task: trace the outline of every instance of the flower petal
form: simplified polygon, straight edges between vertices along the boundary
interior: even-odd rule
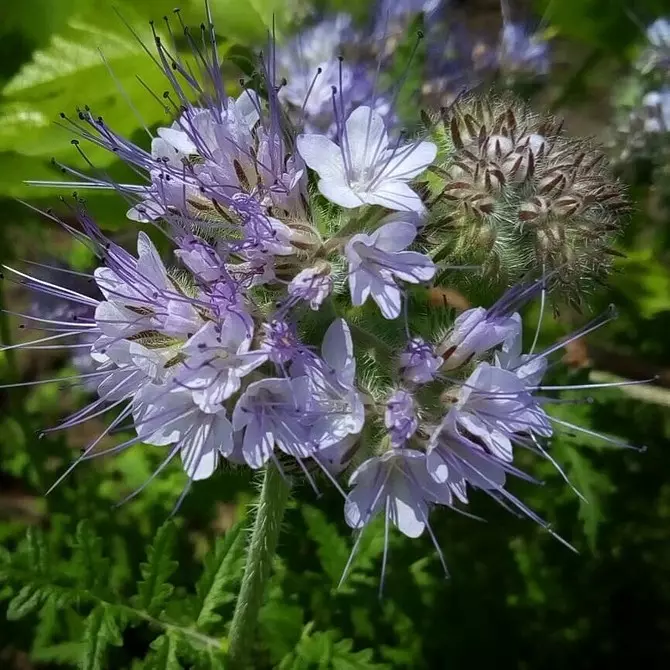
[[[318,187],[323,196],[334,203],[348,209],[353,209],[361,206],[367,202],[366,198],[354,192],[346,183],[339,181],[330,181],[322,178],[318,183]]]
[[[389,180],[396,180],[409,181],[423,172],[434,160],[437,154],[437,147],[434,143],[426,141],[406,145],[398,149],[388,150],[385,154],[383,158],[384,163],[383,178]]]
[[[342,153],[339,147],[325,136],[317,134],[299,135],[295,143],[301,156],[307,165],[318,173],[322,179],[342,183],[346,182],[346,173]]]
[[[343,148],[347,155],[347,163],[350,170],[354,173],[359,173],[375,164],[382,156],[388,145],[388,138],[384,122],[381,116],[371,108],[367,106],[360,106],[350,114],[345,124],[345,136],[343,140]]]
[[[402,211],[413,211],[419,213],[423,213],[425,208],[421,199],[406,183],[399,181],[390,181],[384,180],[375,187],[373,191],[361,195],[368,204],[376,204],[393,210]]]
[[[390,252],[397,252],[405,249],[412,244],[417,234],[417,229],[415,225],[406,221],[397,220],[386,223],[375,231],[375,248]],[[395,218],[400,215],[390,215]]]

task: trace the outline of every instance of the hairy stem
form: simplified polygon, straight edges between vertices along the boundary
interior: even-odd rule
[[[258,622],[258,618],[267,582],[270,577],[272,562],[290,489],[290,485],[274,465],[269,464],[266,469],[247,554],[244,574],[231,625],[229,637],[229,669],[236,670],[249,667],[247,661],[249,651],[252,645]]]

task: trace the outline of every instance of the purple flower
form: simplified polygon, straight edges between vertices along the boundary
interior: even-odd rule
[[[429,505],[436,503],[450,505],[452,498],[450,489],[445,486],[439,486],[428,474],[424,453],[409,449],[391,449],[381,456],[368,459],[354,472],[349,481],[349,485],[353,487],[345,502],[345,520],[351,528],[360,529],[367,525],[375,515],[381,512],[406,536],[414,538],[422,534],[428,523]]]
[[[389,430],[391,440],[391,444],[395,447],[402,447],[414,434],[418,427],[418,422],[414,400],[409,392],[401,389],[394,393],[387,401],[385,415],[385,425]]]
[[[357,306],[363,305],[369,296],[376,302],[385,318],[392,319],[399,317],[401,307],[401,292],[394,279],[414,283],[429,281],[435,275],[435,266],[431,259],[421,253],[403,250],[412,244],[417,233],[416,227],[411,223],[395,220],[384,224],[371,234],[355,234],[346,244],[345,255],[349,263],[349,284],[353,304]]]
[[[324,337],[321,349],[322,358],[314,357],[306,362],[304,357],[292,367],[292,373],[297,376],[304,375],[309,378],[310,400],[307,413],[313,418],[311,429],[312,440],[318,444],[321,450],[343,442],[348,436],[360,434],[365,420],[365,412],[361,396],[354,386],[355,382],[356,363],[353,353],[353,344],[349,327],[343,319],[337,319],[329,327]]]
[[[513,372],[526,386],[531,387],[539,385],[546,371],[548,364],[547,358],[541,355],[522,354],[522,335],[520,329],[517,334],[504,342],[500,351],[496,352],[495,357],[496,365],[501,368]]]
[[[455,422],[459,429],[481,442],[489,453],[504,462],[511,462],[513,457],[512,447],[516,435],[525,435],[533,433],[543,437],[549,437],[552,433],[551,425],[546,414],[526,388],[524,382],[511,372],[485,363],[480,363],[472,374],[462,385],[457,402],[453,409]]]
[[[160,330],[168,335],[179,336],[196,331],[203,323],[198,311],[187,297],[176,290],[153,244],[145,233],[138,234],[138,259],[119,248],[111,248],[106,260],[108,266],[99,268],[94,272],[95,280],[106,301],[100,302],[96,309],[95,318],[103,333],[111,337],[127,338],[144,331]]]
[[[457,413],[452,410],[446,415],[441,423],[434,431],[429,441],[426,457],[427,470],[432,478],[437,482],[448,486],[458,499],[465,503],[467,502],[467,485],[488,491],[503,488],[506,478],[506,462],[501,461],[461,431],[457,423]]]
[[[284,321],[274,321],[262,325],[264,335],[260,345],[262,350],[267,352],[269,360],[278,365],[283,365],[299,357],[306,350],[299,339],[295,327]]]
[[[191,393],[181,387],[147,384],[133,398],[133,417],[138,437],[145,443],[160,446],[174,444],[166,462],[179,452],[184,469],[191,480],[200,480],[210,477],[216,468],[220,457],[229,455],[233,449],[232,427],[222,406],[215,412],[203,413],[195,403]]]
[[[290,283],[288,289],[288,294],[295,299],[302,300],[309,302],[311,309],[317,311],[323,302],[330,294],[333,288],[333,282],[330,265],[324,262],[322,262],[312,267],[303,270],[296,275]]]
[[[415,337],[410,339],[405,349],[400,356],[400,365],[404,378],[411,382],[421,384],[428,383],[432,381],[444,363],[443,357],[435,355],[435,349],[431,344],[427,343],[420,337]]]
[[[218,413],[223,402],[241,388],[241,379],[267,360],[267,353],[262,351],[250,351],[253,329],[249,322],[241,316],[231,312],[220,326],[211,321],[207,323],[184,344],[181,351],[187,358],[176,374],[177,383],[192,392],[194,402],[204,413]]]
[[[319,133],[335,136],[337,132],[333,102],[333,88],[337,89],[337,102],[342,108],[339,113],[348,114],[353,108],[370,100],[374,93],[374,69],[365,64],[341,60],[339,57],[344,43],[354,43],[360,38],[353,29],[351,17],[345,14],[340,14],[334,17],[327,18],[314,25],[303,30],[292,40],[285,45],[279,45],[276,50],[276,61],[279,73],[285,80],[278,94],[280,101],[285,104],[298,125],[308,132]]]
[[[314,450],[314,446],[309,437],[309,428],[304,422],[309,401],[309,383],[306,377],[294,379],[266,379],[250,384],[237,402],[233,414],[233,428],[237,431],[244,430],[242,453],[247,464],[254,469],[261,467],[271,458],[275,445],[285,453],[297,459],[307,458]]]
[[[318,188],[326,198],[345,208],[355,208],[365,204],[376,204],[394,210],[423,212],[425,208],[419,196],[406,184],[420,174],[431,164],[437,154],[437,146],[430,142],[420,142],[391,146],[382,117],[369,106],[360,106],[350,114],[341,133],[340,147],[323,135],[300,135],[297,139],[298,150],[308,166],[319,174]]]
[[[464,311],[455,321],[449,335],[439,346],[438,351],[444,355],[444,369],[449,370],[454,369],[469,361],[472,357],[484,353],[508,339],[516,337],[520,333],[521,327],[520,317],[516,314],[509,316],[492,314],[490,310],[479,307]]]
[[[646,34],[649,42],[652,46],[661,48],[665,47],[670,48],[670,21],[665,18],[659,18],[647,28]]]
[[[531,34],[524,26],[518,23],[505,23],[500,38],[498,49],[498,64],[501,70],[506,73],[514,73],[523,72],[544,75],[548,74],[550,67],[550,58],[548,42],[537,35]]]

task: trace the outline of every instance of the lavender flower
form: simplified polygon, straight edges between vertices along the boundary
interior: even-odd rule
[[[404,250],[415,240],[417,231],[414,225],[405,221],[394,220],[383,224],[372,234],[358,234],[351,237],[345,248],[345,255],[349,263],[349,284],[353,305],[362,306],[371,295],[386,319],[394,319],[399,316],[401,308],[401,292],[395,282],[396,278],[413,284],[428,281],[434,276],[436,269],[431,259],[421,253]]]
[[[250,351],[252,340],[251,326],[243,316],[232,313],[219,325],[209,321],[183,345],[182,351],[188,358],[176,375],[177,382],[192,393],[194,401],[203,412],[210,413],[218,412],[223,402],[240,389],[242,378],[261,365],[267,360],[267,354],[263,351]]]
[[[385,420],[385,425],[389,430],[392,445],[395,447],[402,447],[412,436],[416,431],[418,427],[415,404],[411,394],[404,390],[400,389],[393,394],[387,401],[386,405]]]
[[[296,275],[290,283],[288,289],[288,293],[291,297],[309,302],[311,309],[317,311],[323,302],[330,294],[333,288],[333,281],[328,264],[322,262],[316,266],[303,270]]]
[[[278,446],[283,452],[298,459],[309,457],[314,448],[309,438],[309,426],[304,423],[306,409],[309,403],[309,384],[306,376],[295,379],[266,379],[250,384],[237,402],[233,415],[233,426],[236,431],[244,430],[244,438],[242,444],[242,453],[248,465],[256,469],[264,465],[272,455],[274,445]]]
[[[387,524],[390,520],[405,536],[414,538],[420,536],[428,524],[429,506],[436,503],[450,505],[452,498],[449,488],[437,486],[434,480],[428,475],[424,453],[410,449],[391,449],[379,457],[370,458],[357,468],[349,480],[349,485],[354,487],[346,499],[345,508],[345,520],[351,528],[360,529],[367,525],[376,514],[383,512]]]
[[[218,411],[206,413],[200,410],[189,391],[178,386],[168,387],[161,385],[147,384],[136,393],[132,403],[134,423],[139,437],[144,443],[159,446],[174,445],[168,455],[166,463],[179,451],[185,472],[191,480],[205,479],[212,475],[216,468],[220,458],[228,456],[233,452],[233,436],[231,424],[227,417],[225,408],[219,407]]]
[[[543,379],[554,351],[607,322],[609,315],[540,352],[522,352],[520,309],[528,299],[547,293],[564,264],[559,258],[546,277],[509,289],[492,307],[467,310],[445,329],[443,316],[418,319],[399,284],[432,282],[447,239],[434,240],[433,228],[447,217],[482,242],[492,226],[516,220],[508,239],[520,236],[518,222],[533,222],[543,263],[554,258],[544,226],[584,208],[571,230],[578,244],[595,209],[616,212],[619,190],[572,152],[583,145],[560,140],[553,123],[517,123],[514,112],[471,103],[470,111],[433,130],[437,142],[390,140],[386,121],[369,100],[383,100],[373,88],[367,105],[357,98],[355,66],[331,59],[350,27],[344,22],[332,32],[324,23],[301,48],[307,60],[318,64],[311,80],[276,81],[277,68],[294,66],[273,48],[258,60],[259,93],[243,88],[235,98],[226,93],[212,25],[202,26],[202,46],[185,30],[184,39],[196,50],[197,73],[155,37],[157,59],[171,89],[164,98],[179,112],[172,126],[159,128],[148,150],[119,136],[88,108],[69,123],[81,138],[112,151],[145,179],[135,184],[119,184],[63,167],[83,187],[115,189],[133,202],[128,218],[153,224],[173,250],[162,258],[147,234],[139,233],[135,255],[105,237],[76,199],[64,220],[51,212],[46,215],[97,254],[101,265],[88,277],[103,297],[92,297],[55,280],[38,279],[18,269],[7,269],[10,279],[74,307],[58,316],[27,317],[49,334],[14,347],[88,351],[97,368],[84,376],[96,385],[98,398],[60,423],[58,429],[75,427],[112,409],[118,414],[58,481],[82,461],[97,457],[96,446],[115,429],[131,420],[136,435],[108,451],[117,452],[142,443],[167,449],[155,476],[179,455],[188,483],[211,476],[223,460],[236,466],[277,468],[286,479],[295,477],[295,463],[315,488],[314,465],[341,491],[336,477],[353,462],[357,464],[344,505],[348,526],[361,532],[376,514],[383,513],[387,536],[390,523],[412,538],[427,530],[438,547],[427,518],[434,505],[468,504],[469,489],[478,489],[544,523],[506,490],[510,476],[530,478],[516,468],[516,446],[550,459],[545,441],[561,428],[580,429],[545,412]],[[509,28],[508,50],[533,63],[540,57],[533,44]],[[390,348],[374,313],[360,308],[372,296],[385,319],[405,318],[388,328],[397,346]],[[309,121],[297,131],[281,104],[303,111]],[[327,87],[330,121],[324,115],[326,91],[318,88],[337,74],[336,92]],[[586,182],[589,188],[566,199],[559,190]],[[421,196],[411,183],[431,166]],[[540,212],[545,194],[552,194],[551,217]],[[584,434],[621,446],[616,440],[582,428]],[[337,144],[328,133],[334,120]]]
[[[444,359],[440,356],[436,356],[434,347],[419,337],[415,337],[410,339],[404,351],[400,356],[400,366],[402,370],[404,378],[411,382],[420,384],[429,383],[435,378],[439,370],[444,365]]]

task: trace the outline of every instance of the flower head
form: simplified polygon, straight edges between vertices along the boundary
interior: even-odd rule
[[[390,141],[382,117],[369,106],[360,106],[349,115],[339,135],[339,146],[324,136],[315,134],[299,136],[297,140],[298,150],[308,166],[319,174],[319,190],[326,198],[345,208],[355,208],[365,204],[376,204],[393,210],[422,212],[424,207],[419,196],[408,186],[408,182],[422,173],[435,158],[437,148],[432,142],[419,142],[401,145]]]
[[[423,254],[405,250],[415,239],[417,232],[415,225],[406,221],[392,220],[380,226],[373,234],[359,233],[350,238],[345,248],[345,255],[349,263],[349,285],[353,304],[358,306],[364,304],[370,295],[388,320],[399,317],[401,307],[401,292],[396,283],[396,279],[412,283],[428,282],[434,276],[436,268],[432,260]]]

